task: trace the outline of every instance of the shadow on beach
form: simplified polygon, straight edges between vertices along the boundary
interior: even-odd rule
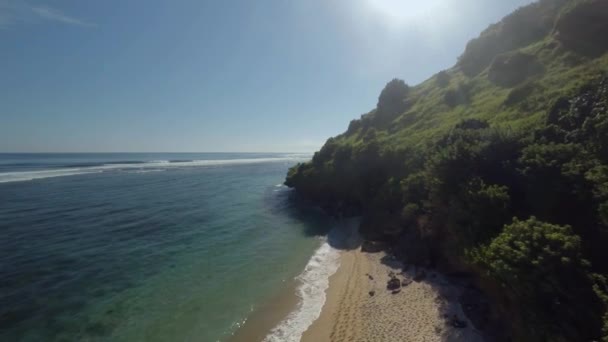
[[[354,250],[359,248],[362,244],[362,239],[359,233],[360,218],[344,218],[342,219],[336,219],[332,229],[328,232],[327,240],[328,244],[333,248],[341,250]]]
[[[359,248],[362,243],[362,239],[359,234],[359,230],[360,218],[336,218],[329,215],[321,208],[306,200],[297,195],[294,190],[285,190],[278,194],[269,198],[268,199],[271,210],[276,210],[288,215],[289,218],[299,221],[303,224],[303,228],[302,232],[307,236],[326,236],[328,244],[333,248],[341,250],[353,250]]]
[[[441,339],[446,342],[468,340],[474,337],[476,341],[495,342],[503,342],[510,341],[500,320],[492,314],[490,303],[488,299],[480,289],[474,286],[474,277],[467,273],[451,273],[445,274],[438,271],[434,268],[405,263],[391,253],[392,251],[386,249],[381,252],[386,253],[379,261],[393,272],[402,283],[409,284],[413,282],[420,282],[429,285],[435,294],[434,300],[443,323],[441,330]],[[403,289],[407,291],[407,284]]]

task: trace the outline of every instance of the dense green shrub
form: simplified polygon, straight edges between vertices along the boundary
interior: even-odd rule
[[[442,88],[445,87],[449,84],[450,80],[450,76],[447,71],[443,70],[444,71],[440,71],[436,76],[436,81],[438,86]]]
[[[381,92],[378,100],[376,116],[380,121],[381,124],[385,124],[395,118],[397,115],[403,113],[408,108],[407,97],[410,91],[409,86],[402,80],[394,79],[389,82]]]
[[[531,94],[532,94],[536,86],[535,82],[526,82],[519,85],[511,90],[508,95],[504,102],[505,106],[512,106],[516,104],[520,103],[526,99]]]
[[[488,245],[480,248],[473,255],[477,262],[485,266],[489,275],[494,279],[498,279],[507,291],[512,293],[522,301],[523,307],[521,313],[530,324],[529,339],[539,341],[552,341],[564,338],[575,340],[590,340],[598,338],[602,323],[601,317],[606,309],[594,289],[593,277],[589,272],[589,263],[583,257],[580,237],[574,234],[571,227],[548,224],[533,217],[524,221],[514,219],[513,223],[504,227],[503,232]]]
[[[470,100],[470,91],[471,89],[469,84],[465,83],[459,83],[457,86],[449,88],[445,91],[444,96],[444,101],[448,106],[453,107],[464,104],[468,104]]]
[[[519,84],[529,78],[542,72],[543,68],[534,55],[526,54],[518,51],[513,53],[505,53],[496,56],[493,60],[488,71],[488,79],[499,86],[506,87],[512,87]]]

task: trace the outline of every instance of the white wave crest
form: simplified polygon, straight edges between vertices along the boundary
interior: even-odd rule
[[[329,278],[338,270],[340,263],[340,252],[332,247],[325,241],[312,257],[301,274],[297,278],[300,284],[297,290],[297,294],[301,299],[298,307],[283,320],[277,327],[273,329],[265,339],[264,342],[295,342],[300,341],[302,335],[308,328],[320,315],[324,304],[326,300],[326,291],[329,286]]]
[[[58,169],[54,170],[34,171],[12,172],[0,173],[0,183],[16,182],[21,181],[27,181],[37,179],[59,177],[77,175],[102,172],[100,170],[90,169],[75,168],[71,169]]]
[[[277,157],[263,158],[226,159],[224,160],[199,160],[171,162],[164,160],[158,160],[142,163],[108,164],[98,166],[74,168],[55,169],[35,171],[30,171],[8,172],[0,173],[0,183],[24,181],[54,177],[69,176],[120,170],[142,170],[163,168],[163,170],[174,168],[194,167],[239,165],[287,161],[296,161],[302,159],[292,155]]]
[[[164,169],[138,169],[140,170],[128,171],[126,172],[131,173],[136,173],[134,174],[142,173],[159,172],[167,171]]]

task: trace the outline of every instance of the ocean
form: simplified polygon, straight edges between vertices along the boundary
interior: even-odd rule
[[[289,167],[312,156],[299,154],[147,153],[103,154],[0,154],[0,341],[223,341],[228,339],[254,311],[296,279],[300,304],[267,338],[270,342],[284,335],[295,341],[321,308],[324,298],[324,289],[336,256],[322,237],[335,223],[318,209],[301,202],[282,183]]]

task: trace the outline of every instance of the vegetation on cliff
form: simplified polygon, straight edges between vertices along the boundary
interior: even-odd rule
[[[369,239],[388,239],[398,245],[404,237],[413,235],[429,247],[430,262],[452,269],[473,271],[481,276],[481,286],[500,288],[501,311],[511,314],[513,338],[518,341],[559,341],[608,340],[607,292],[608,256],[608,175],[608,2],[604,0],[542,0],[514,12],[470,42],[454,67],[443,71],[419,85],[411,87],[400,80],[390,81],[381,94],[376,108],[350,124],[346,133],[328,140],[310,162],[297,165],[289,171],[285,184],[334,213],[363,215],[361,231]]]

